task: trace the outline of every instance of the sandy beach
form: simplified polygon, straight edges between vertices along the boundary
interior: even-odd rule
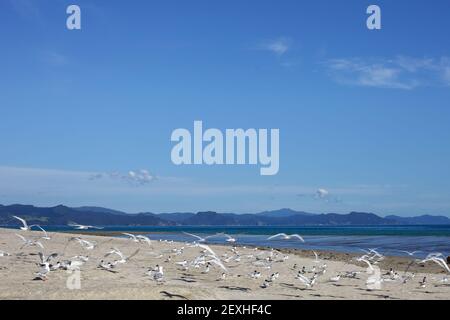
[[[401,276],[412,260],[406,258],[388,257],[377,265],[381,268],[381,275],[388,280],[382,282],[380,288],[368,289],[365,283],[369,277],[366,264],[355,261],[355,255],[318,251],[320,262],[315,261],[312,251],[293,250],[275,251],[265,248],[237,247],[240,259],[226,259],[233,256],[232,246],[210,245],[211,249],[219,256],[227,269],[226,273],[214,263],[207,273],[204,267],[185,269],[175,263],[185,261],[191,262],[202,253],[202,248],[184,243],[159,242],[157,235],[153,236],[151,245],[144,243],[137,243],[127,239],[104,236],[80,235],[61,233],[48,233],[52,240],[43,240],[41,232],[4,229],[0,229],[0,250],[12,255],[0,257],[0,299],[187,299],[191,300],[214,299],[224,300],[231,299],[262,299],[266,300],[295,299],[450,299],[450,284],[441,281],[445,275],[444,270],[431,262],[425,265],[413,264],[407,275],[416,275],[407,282],[399,281],[390,281],[385,275],[391,267]],[[79,271],[56,270],[49,273],[47,281],[33,280],[39,269],[39,251],[47,256],[53,253],[59,253],[53,262],[66,260],[79,255],[88,256],[89,260],[81,266]],[[103,256],[114,247],[119,249],[127,256],[140,251],[128,261],[114,268],[114,273],[98,268],[99,261],[109,259]],[[312,268],[327,264],[326,273],[319,276],[314,286],[309,288],[296,278],[298,271],[305,267],[307,277],[313,277]],[[149,268],[154,268],[157,264],[164,267],[164,282],[158,283],[146,274]],[[25,247],[21,249],[22,241],[16,234],[20,234],[28,239],[39,240],[44,246],[44,250],[36,246]],[[75,241],[68,241],[74,235],[96,243],[94,250],[87,250]],[[265,279],[278,272],[280,276],[271,282],[267,288],[261,287]],[[69,285],[78,273],[80,277],[80,289]],[[249,275],[256,270],[262,274],[256,280]],[[343,276],[347,272],[356,272],[355,278],[348,278]],[[337,282],[331,282],[329,278],[336,277],[339,273],[343,277]],[[418,284],[426,275],[427,279],[426,287],[422,287]],[[270,264],[265,258],[270,256]]]

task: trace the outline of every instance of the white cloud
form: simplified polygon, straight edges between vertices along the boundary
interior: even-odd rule
[[[283,37],[280,38],[263,42],[259,47],[260,50],[263,50],[271,52],[279,56],[286,54],[289,50],[291,46],[291,42],[292,42],[289,38]]]
[[[324,199],[328,197],[330,193],[328,193],[330,192],[324,189],[318,189],[316,192],[316,197],[320,199]]]
[[[329,73],[337,82],[348,85],[353,85],[369,87],[400,89],[410,90],[422,86],[441,86],[449,84],[450,77],[447,73],[450,67],[449,59],[445,57],[440,59],[430,58],[418,58],[403,56],[398,56],[392,59],[374,59],[352,58],[331,59],[326,62],[325,65]]]
[[[54,67],[59,67],[67,65],[69,63],[69,59],[64,55],[60,53],[52,51],[47,51],[42,53],[42,60],[47,64]]]
[[[133,185],[140,186],[145,185],[157,179],[149,171],[145,169],[135,171],[128,171],[128,173],[124,174],[118,172],[106,173],[97,173],[89,175],[89,180],[97,180],[105,178],[116,180],[121,180],[129,183]]]

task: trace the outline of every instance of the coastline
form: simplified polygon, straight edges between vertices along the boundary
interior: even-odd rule
[[[270,270],[254,264],[254,258],[247,258],[259,254],[269,254],[271,249],[237,246],[242,260],[225,263],[228,270],[225,280],[221,278],[223,271],[215,265],[208,274],[202,269],[182,270],[175,262],[186,260],[190,261],[200,254],[201,249],[197,247],[186,247],[185,243],[152,241],[152,245],[138,244],[123,238],[116,238],[104,235],[82,235],[83,239],[97,242],[97,247],[91,251],[85,250],[75,243],[68,243],[68,239],[73,236],[79,236],[80,232],[49,233],[51,240],[41,240],[46,249],[31,247],[20,250],[20,240],[15,234],[20,234],[32,239],[39,239],[43,234],[39,232],[8,229],[0,229],[0,249],[12,254],[8,257],[0,257],[0,299],[161,299],[187,299],[192,300],[215,299],[220,300],[237,299],[276,300],[289,299],[450,299],[450,286],[439,282],[445,274],[432,263],[424,266],[416,265],[410,271],[416,273],[415,278],[405,284],[394,282],[383,283],[380,289],[368,290],[365,283],[368,277],[366,273],[367,266],[354,260],[355,255],[325,251],[318,251],[320,261],[328,266],[327,273],[319,278],[316,285],[311,288],[307,288],[295,278],[298,271],[293,266],[311,268],[315,266],[314,256],[310,250],[287,249],[277,250],[279,256],[288,255],[289,259],[283,262],[273,262]],[[33,281],[34,275],[38,270],[38,251],[42,251],[47,255],[55,252],[61,255],[57,259],[66,259],[81,254],[89,256],[89,261],[80,268],[81,289],[68,290],[67,281],[71,274],[61,270],[51,272],[47,281]],[[117,273],[111,273],[97,268],[98,263],[112,247],[117,247],[126,255],[132,254],[139,247],[139,253],[117,269]],[[402,274],[411,260],[407,258],[397,257],[387,257],[379,265],[383,275],[390,267]],[[158,264],[164,267],[165,280],[163,284],[158,284],[146,275],[147,269]],[[343,279],[338,283],[330,283],[329,278],[346,271],[355,271],[359,273],[356,279]],[[230,255],[232,247],[223,245],[209,245],[219,256]],[[277,271],[281,276],[268,288],[261,288],[264,279]],[[260,279],[254,280],[248,275],[256,269],[262,274]],[[427,287],[421,289],[418,283],[425,275],[429,280]],[[184,247],[183,253],[177,256],[174,252]],[[166,262],[169,255],[172,261]]]

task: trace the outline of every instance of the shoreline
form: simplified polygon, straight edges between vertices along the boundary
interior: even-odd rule
[[[416,277],[407,283],[385,282],[380,289],[370,290],[365,285],[368,276],[365,264],[352,260],[354,255],[323,251],[318,251],[320,264],[327,264],[327,273],[319,277],[316,284],[311,288],[305,287],[295,276],[304,265],[309,270],[317,265],[314,261],[314,256],[310,250],[274,250],[276,259],[270,263],[270,270],[262,266],[266,264],[263,259],[257,261],[255,257],[259,255],[263,257],[269,256],[272,250],[261,248],[255,249],[249,246],[236,246],[240,256],[239,261],[232,260],[224,263],[227,269],[225,280],[221,277],[224,272],[214,264],[208,273],[203,267],[185,270],[175,263],[185,260],[193,261],[204,249],[188,246],[180,242],[161,242],[154,240],[151,245],[135,243],[127,239],[98,235],[81,235],[83,239],[97,242],[97,247],[91,251],[84,250],[76,243],[67,241],[73,236],[80,236],[80,232],[74,230],[69,233],[48,233],[52,240],[41,240],[46,249],[31,247],[20,250],[20,239],[14,235],[19,234],[35,240],[42,236],[42,232],[11,229],[0,229],[0,249],[12,254],[7,257],[0,257],[0,299],[108,299],[178,299],[201,300],[206,299],[233,300],[339,299],[450,299],[450,286],[439,283],[445,274],[432,263],[423,267],[417,266]],[[38,269],[38,251],[42,251],[47,255],[56,252],[61,260],[68,259],[77,255],[89,255],[89,259],[80,269],[82,287],[78,290],[67,289],[68,278],[72,275],[63,270],[50,272],[47,281],[33,281],[34,276]],[[116,273],[107,272],[96,267],[112,247],[119,248],[126,256],[138,252],[130,261],[118,267]],[[388,257],[379,265],[383,275],[392,267],[400,273],[411,260],[397,257]],[[164,283],[160,284],[150,279],[146,274],[148,268],[160,265],[164,267]],[[221,259],[232,256],[232,246],[211,244],[210,246]],[[348,271],[357,272],[357,277],[350,279],[344,278],[338,283],[330,283],[330,278]],[[281,276],[267,288],[261,287],[265,279],[278,272]],[[426,288],[420,288],[418,282],[425,276],[430,280]],[[261,278],[254,279],[249,275],[256,270],[261,273]],[[307,276],[312,277],[312,273],[308,271]],[[287,255],[288,259],[281,261]]]
[[[359,254],[347,252],[319,249],[315,250],[296,248],[275,248],[276,250],[285,254],[294,254],[304,258],[313,258],[316,251],[324,260],[335,261],[349,261],[361,256],[365,253],[363,251]],[[388,270],[392,265],[395,269],[404,270],[409,267],[408,271],[415,272],[438,273],[442,270],[440,267],[432,264],[426,265],[410,264],[414,259],[410,257],[402,256],[385,255],[385,259],[378,264],[383,269]],[[122,231],[95,231],[91,232],[87,231],[82,231],[72,230],[70,231],[63,231],[60,233],[69,234],[90,236],[109,237],[114,237],[123,236]],[[218,246],[245,248],[264,250],[270,250],[274,247],[266,246],[250,245],[235,243],[231,245],[227,243],[219,244],[211,244],[205,243],[209,245]],[[129,233],[137,235],[141,233],[135,231],[126,231]],[[155,232],[151,234],[165,234],[168,232]],[[186,242],[173,240],[176,243],[182,244]]]

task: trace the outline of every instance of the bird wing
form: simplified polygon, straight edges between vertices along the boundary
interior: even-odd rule
[[[127,236],[133,239],[134,240],[136,240],[137,237],[135,235],[128,233],[122,233],[122,234]]]
[[[19,217],[15,216],[12,217],[22,222],[23,226],[26,228],[28,228],[27,222],[23,219]]]
[[[48,262],[52,259],[56,258],[58,255],[57,253],[52,253],[54,254],[49,255],[46,260]]]
[[[314,250],[313,252],[315,256],[315,260],[319,260],[318,255]]]
[[[209,261],[205,261],[208,263],[212,263],[211,262],[217,265],[225,271],[227,271],[227,269],[220,260],[216,258],[217,259],[213,259]]]
[[[201,238],[201,237],[194,234],[189,233],[185,232],[182,232],[185,234],[196,238],[200,240],[203,240],[203,238]]]
[[[127,261],[131,259],[131,258],[135,256],[139,253],[140,249],[137,249],[137,250],[125,259]]]
[[[75,227],[81,227],[81,225],[74,222],[70,222],[69,221],[68,226]]]
[[[20,238],[21,239],[23,240],[21,241],[27,242],[27,239],[21,235],[17,234],[15,235]]]
[[[433,261],[439,265],[443,268],[448,272],[450,273],[450,269],[447,264],[443,259],[439,258],[433,258],[432,261]]]
[[[205,245],[199,244],[199,248],[200,247],[206,250],[212,254],[213,256],[217,257],[217,255],[209,246]]]
[[[47,233],[40,225],[35,225],[35,227],[39,228],[43,233],[44,231],[45,237],[49,238],[48,237],[48,234]]]
[[[151,245],[151,241],[150,238],[146,237],[147,236],[138,235],[136,238],[146,242],[150,245]]]
[[[304,275],[298,274],[297,277],[299,280],[306,284],[309,284],[310,282],[310,280],[306,277]]]
[[[271,240],[276,238],[282,236],[286,237],[287,235],[284,233],[281,233],[274,235],[268,238],[267,240]]]
[[[293,234],[292,236],[291,234],[291,237],[295,237],[302,241],[303,242],[305,242],[303,238],[302,236],[301,238],[301,236],[297,234]]]

